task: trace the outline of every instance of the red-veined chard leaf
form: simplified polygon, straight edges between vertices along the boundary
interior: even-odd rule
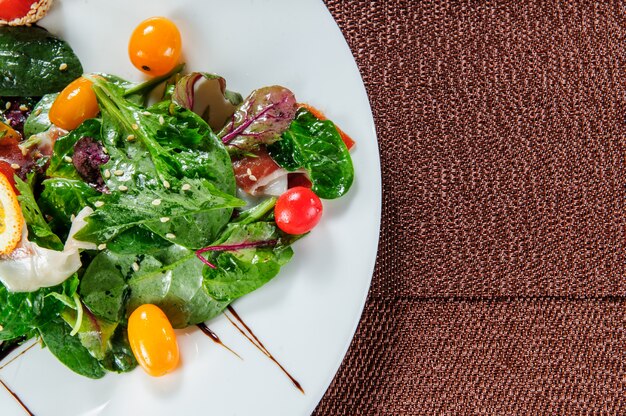
[[[291,91],[284,87],[278,86],[271,86],[258,89],[251,93],[232,116],[231,121],[217,134],[223,143],[230,145],[242,150],[251,150],[262,144],[270,144],[279,139],[281,134],[288,129],[296,114],[297,106],[295,97]]]
[[[200,115],[209,125],[215,131],[220,130],[232,116],[243,100],[240,94],[230,91],[226,89],[226,82],[224,78],[215,74],[194,72],[180,78],[177,82],[172,93],[172,101],[185,108],[193,111]],[[200,80],[205,82],[199,84]]]

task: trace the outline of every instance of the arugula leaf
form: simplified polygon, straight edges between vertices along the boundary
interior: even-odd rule
[[[75,275],[60,285],[49,288],[42,288],[33,292],[10,292],[0,283],[0,324],[3,328],[0,331],[0,341],[12,339],[26,335],[32,334],[35,329],[58,316],[59,312],[65,308],[65,305],[55,297],[48,295],[55,293],[72,296],[76,289],[78,279]]]
[[[189,248],[198,248],[205,245],[214,238],[228,221],[232,208],[245,205],[241,200],[217,190],[209,181],[197,179],[188,179],[184,190],[181,184],[176,192],[161,188],[137,190],[114,194],[103,199],[104,205],[86,218],[87,224],[75,235],[76,239],[100,244],[110,240],[122,232],[136,226],[143,226],[165,239]]]
[[[68,134],[57,139],[54,145],[53,153],[50,159],[50,164],[46,172],[47,176],[55,178],[62,178],[78,180],[82,180],[71,159],[74,153],[74,146],[81,138],[85,137],[100,138],[101,122],[96,119],[89,119],[84,122],[77,128]]]
[[[256,242],[276,240],[276,244],[270,247],[260,247],[240,249],[235,251],[225,251],[213,252],[208,255],[211,263],[215,264],[217,268],[203,268],[204,286],[211,297],[219,301],[230,303],[236,299],[259,288],[276,276],[280,269],[284,265],[291,259],[293,252],[290,246],[296,237],[291,237],[281,234],[273,222],[256,222],[251,224],[241,223],[231,223],[221,239],[214,243],[214,245],[225,246]]]
[[[20,193],[18,197],[22,212],[28,228],[28,236],[30,240],[42,247],[57,250],[63,250],[63,244],[58,236],[51,231],[50,227],[43,217],[43,215],[36,202],[30,185],[23,181],[16,175],[14,178],[16,187]],[[34,173],[28,175],[29,182],[33,180]]]
[[[28,138],[32,135],[43,132],[49,129],[53,125],[49,119],[49,112],[52,105],[58,96],[58,93],[44,95],[33,109],[29,116],[24,123],[24,137]]]
[[[77,180],[60,178],[53,178],[42,181],[43,190],[38,201],[39,207],[44,214],[53,218],[49,224],[50,228],[60,236],[66,238],[70,228],[72,215],[77,215],[80,210],[86,206],[92,206],[89,200],[100,195],[96,190],[81,180]]]
[[[223,143],[231,145],[239,150],[247,151],[255,149],[261,144],[270,144],[278,140],[283,132],[288,129],[296,113],[297,106],[295,97],[291,91],[281,86],[270,86],[253,91],[238,108],[231,120],[218,134]]]
[[[81,375],[94,379],[102,378],[106,373],[99,361],[91,355],[87,348],[84,347],[78,337],[70,335],[70,328],[62,319],[58,318],[39,327],[39,331],[45,344],[48,348],[57,358],[61,362],[73,371]]]
[[[38,26],[23,27],[0,26],[0,47],[2,59],[0,61],[0,96],[42,96],[49,93],[58,92],[84,72],[79,60],[67,43],[51,34],[46,30]],[[59,69],[62,64],[66,66],[65,70]]]
[[[291,171],[301,168],[305,168],[313,185],[312,189],[320,198],[331,199],[337,198],[345,194],[351,186],[354,178],[354,171],[350,154],[334,124],[328,120],[320,120],[307,110],[302,108],[298,112],[295,119],[287,131],[283,134],[282,139],[271,146],[268,146],[268,150],[273,159],[282,167]]]

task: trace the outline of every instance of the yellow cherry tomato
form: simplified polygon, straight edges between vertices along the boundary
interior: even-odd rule
[[[128,322],[128,332],[129,342],[134,355],[141,367],[149,374],[153,376],[161,376],[172,371],[177,367],[179,360],[179,350],[174,331],[167,317],[159,307],[151,304],[145,304],[136,309],[131,315]]]
[[[0,140],[3,139],[12,139],[18,141],[22,140],[21,139],[21,135],[12,128],[11,126],[0,121]]]
[[[96,95],[92,88],[93,83],[84,77],[80,77],[68,85],[59,95],[54,102],[50,110],[49,115],[50,121],[57,126],[67,130],[72,130],[79,126],[85,120],[96,117],[99,111]]]
[[[170,71],[178,64],[181,54],[181,38],[179,30],[173,22],[166,18],[162,17],[153,17],[142,22],[136,27],[131,36],[128,49],[129,54],[131,61],[136,68],[145,73],[150,75],[157,76],[164,75]]]

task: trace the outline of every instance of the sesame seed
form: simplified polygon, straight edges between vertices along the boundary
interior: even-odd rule
[[[141,113],[145,116],[148,116],[152,114],[148,111],[145,111]]]
[[[20,105],[19,110],[24,112],[29,110],[29,108],[25,105],[21,104],[23,105]]]
[[[42,113],[42,109],[40,108],[37,109],[33,112],[34,116],[38,116]]]
[[[133,130],[138,130],[139,126],[136,124],[132,124],[131,127]]]
[[[191,189],[191,185],[187,184],[183,184],[181,188],[183,191],[187,191]]]
[[[164,236],[169,239],[174,239],[176,238],[175,234],[171,233],[168,233]]]
[[[72,163],[72,158],[68,156],[64,156],[64,161],[68,163]]]
[[[135,135],[131,134],[127,136],[127,141],[130,141],[128,142],[135,140]]]
[[[132,269],[136,272],[138,272],[140,268],[139,264],[137,262],[133,262],[132,265]]]
[[[124,192],[128,190],[128,187],[124,185],[120,185],[119,187],[118,185],[118,190]]]
[[[73,222],[75,219],[76,217],[73,213],[70,217],[71,222]]]
[[[67,70],[68,66],[66,63],[61,63],[59,67],[60,72],[61,71],[63,71]]]
[[[102,149],[103,153],[108,154],[109,153],[106,147],[105,147]]]
[[[104,172],[104,177],[107,179],[111,177],[111,173],[109,169],[105,169]]]
[[[103,243],[97,246],[98,250],[104,250],[106,249],[106,245],[107,244]]]
[[[161,116],[163,115],[159,116],[159,122],[161,125],[165,124],[165,121],[163,116]]]
[[[113,173],[115,176],[122,176],[124,175],[124,171],[122,170],[117,170],[113,171]]]
[[[15,170],[20,169],[20,165],[15,163],[13,163],[9,166],[11,166],[11,168]]]
[[[163,186],[167,189],[171,188],[170,187],[170,183],[166,180],[164,181],[163,182]]]
[[[246,172],[248,176],[252,175],[251,169],[249,168],[247,168]]]
[[[160,220],[162,223],[165,223],[169,221],[171,219],[168,217],[161,217]]]
[[[7,103],[6,101],[5,108],[7,110],[9,110],[11,107],[11,103],[9,100]]]
[[[106,204],[102,201],[96,201],[94,204],[95,207],[101,207],[105,205]]]
[[[159,199],[155,199],[152,201],[152,205],[157,206],[159,206],[161,204],[161,200]]]
[[[257,180],[256,176],[252,175],[249,175],[249,179],[254,182],[258,181]]]

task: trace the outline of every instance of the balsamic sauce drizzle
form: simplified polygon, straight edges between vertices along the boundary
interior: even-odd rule
[[[279,367],[282,372],[286,375],[297,389],[303,394],[305,393],[301,385],[278,361],[269,351],[234,309],[228,305],[227,309],[233,317],[243,328],[238,325],[228,314],[224,314],[231,324],[258,349]]]
[[[37,345],[38,342],[34,342],[14,357],[7,362],[3,364],[0,366],[0,370],[1,370],[9,365],[17,359],[23,355],[36,345]],[[0,357],[0,362],[9,355],[10,354],[2,354]],[[11,348],[11,351],[15,350],[20,345],[16,345],[16,346]]]
[[[11,389],[0,379],[0,383],[2,386],[27,413],[30,416],[34,416],[34,415],[16,393]],[[0,362],[5,359],[8,355],[21,345],[17,343],[5,349],[0,353]],[[37,344],[36,341],[29,346],[14,357],[9,361],[1,366],[0,370],[4,368],[11,363],[21,356]]]
[[[229,347],[223,343],[216,333],[211,330],[205,323],[201,323],[196,325],[198,328],[214,342],[220,345],[227,350],[243,361],[242,357]]]
[[[0,379],[0,383],[4,388],[18,403],[28,414],[30,416],[36,416],[29,409],[15,393]]]

